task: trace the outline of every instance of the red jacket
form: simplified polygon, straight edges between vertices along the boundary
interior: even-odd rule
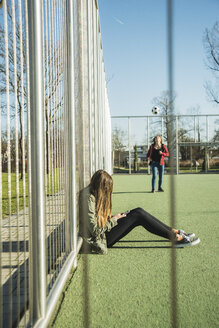
[[[164,165],[164,158],[169,156],[169,153],[167,147],[163,144],[162,143],[162,148],[163,150],[160,161],[160,165]],[[153,150],[154,152],[154,144],[152,144],[149,149],[147,154],[147,158],[150,158],[148,157],[152,158]]]

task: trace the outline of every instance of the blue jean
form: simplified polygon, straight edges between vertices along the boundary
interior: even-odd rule
[[[151,167],[152,171],[152,189],[155,189],[155,185],[157,176],[157,169],[159,173],[159,177],[158,188],[161,188],[163,179],[164,169],[164,165],[160,165],[159,162],[152,161]]]

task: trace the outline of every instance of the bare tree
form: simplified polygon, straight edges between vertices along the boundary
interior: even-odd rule
[[[206,64],[208,69],[212,71],[215,81],[214,83],[210,82],[209,81],[205,83],[205,87],[207,95],[210,101],[212,101],[217,104],[219,104],[219,22],[217,21],[213,26],[211,30],[210,30],[206,28],[204,35],[203,42],[206,55]]]
[[[117,127],[115,127],[112,132],[112,149],[116,151],[123,151],[125,149],[124,142],[123,140],[125,136],[125,132],[120,129]]]
[[[125,151],[125,147],[124,142],[125,132],[117,127],[115,127],[112,132],[112,149],[118,156],[118,167],[120,167],[120,160],[121,152]]]
[[[170,141],[171,135],[170,131],[169,127],[170,127],[172,122],[170,110],[175,100],[176,96],[176,95],[174,92],[172,99],[170,99],[170,93],[167,91],[163,91],[161,95],[162,96],[156,97],[152,100],[152,103],[160,108],[161,112],[160,114],[164,116],[164,123],[165,127],[164,138],[167,142],[168,145],[172,143]]]
[[[1,149],[2,167],[2,172],[7,172],[8,166],[8,147],[7,132],[5,131],[3,131],[1,137]],[[10,153],[11,169],[13,173],[16,169],[16,144],[15,129],[13,128],[11,129],[10,138]]]
[[[14,40],[13,32],[12,28],[8,28],[8,66],[9,72],[8,76],[9,80],[9,93],[15,95],[16,99],[12,100],[10,104],[10,118],[13,120],[15,117],[15,101],[17,104],[17,111],[19,123],[19,128],[20,128],[18,144],[19,144],[19,153],[21,170],[21,180],[23,177],[23,141],[25,137],[25,131],[23,114],[26,110],[26,90],[27,90],[25,80],[24,78],[26,74],[26,67],[25,63],[22,68],[20,64],[22,56],[24,63],[26,62],[25,39],[25,33],[24,28],[20,29],[19,23],[16,20],[15,25],[15,33],[16,45],[14,44]],[[4,96],[2,96],[2,101],[1,105],[3,113],[4,114],[7,108],[7,99],[6,95],[7,91],[7,82],[6,78],[7,74],[5,62],[5,35],[4,26],[0,25],[0,94]],[[7,8],[7,12],[8,26],[12,27],[13,19],[11,6],[9,1]],[[15,62],[16,64],[16,81],[15,83]],[[15,56],[15,50],[16,52],[16,59]]]
[[[19,22],[15,20],[15,43],[12,27],[13,20],[11,4],[9,0],[7,8],[8,32],[8,48],[9,76],[10,110],[10,117],[12,121],[15,117],[15,103],[16,101],[19,124],[19,154],[21,169],[21,180],[23,177],[23,141],[25,137],[25,120],[22,116],[27,110],[27,103],[26,58],[26,40],[25,25],[23,24],[21,33]],[[52,134],[59,116],[60,115],[59,110],[63,103],[63,96],[60,96],[59,87],[64,80],[64,69],[60,54],[60,48],[54,39],[47,49],[45,41],[45,85],[44,108],[45,110],[46,156],[47,173],[49,173],[51,156],[50,148],[53,147],[52,143],[50,139],[50,134]],[[5,61],[5,34],[3,22],[1,20],[0,27],[0,82],[1,106],[3,114],[6,114],[7,106],[7,99],[6,95],[7,91],[7,75]],[[21,57],[23,60],[23,67],[19,64],[21,61]],[[16,66],[16,78],[17,82],[15,82],[15,64]],[[16,7],[15,9],[16,15],[18,10]],[[15,49],[16,51],[16,59],[15,56]]]

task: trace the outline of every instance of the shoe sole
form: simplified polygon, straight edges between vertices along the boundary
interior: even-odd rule
[[[188,243],[182,244],[175,244],[174,247],[177,248],[183,248],[189,246],[194,246],[200,243],[200,239],[198,237],[197,239],[192,241]]]

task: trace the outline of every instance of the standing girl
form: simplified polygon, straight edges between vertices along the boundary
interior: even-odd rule
[[[147,154],[147,158],[151,166],[152,172],[152,192],[153,194],[155,190],[155,186],[157,175],[157,169],[159,173],[158,190],[159,192],[163,192],[162,186],[164,171],[164,158],[169,156],[169,153],[167,147],[163,144],[161,135],[157,135],[153,140],[153,144],[150,147]]]

